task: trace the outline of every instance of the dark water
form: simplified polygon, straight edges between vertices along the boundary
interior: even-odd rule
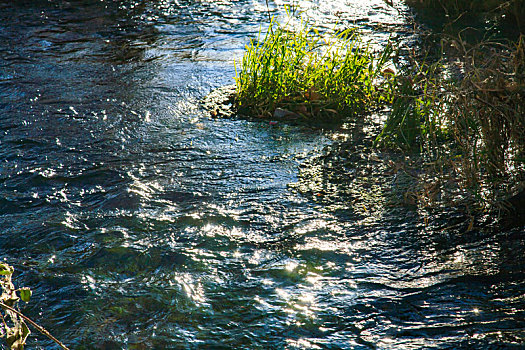
[[[466,233],[426,226],[419,211],[387,205],[383,188],[354,182],[331,184],[329,170],[311,170],[311,180],[301,184],[335,192],[324,201],[298,194],[288,184],[304,181],[299,176],[299,165],[330,142],[328,133],[303,127],[232,120],[212,120],[199,108],[199,100],[213,89],[233,82],[233,59],[239,59],[249,38],[253,38],[267,18],[266,1],[0,1],[0,257],[16,267],[16,285],[32,287],[33,300],[20,308],[72,348],[127,349],[173,348],[304,349],[521,348],[525,341],[524,235],[520,230],[490,234],[477,230]],[[372,43],[380,46],[393,30],[403,34],[405,8],[378,1],[303,1],[300,8],[321,22],[361,25]],[[30,348],[53,348],[53,344],[35,331],[28,342]],[[274,14],[283,14],[283,2],[269,1]],[[342,188],[359,193],[353,202],[338,192]],[[352,168],[350,172],[368,176]]]

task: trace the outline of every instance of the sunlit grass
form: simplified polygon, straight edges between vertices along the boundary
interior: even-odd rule
[[[383,95],[377,85],[377,77],[393,51],[389,45],[381,54],[374,54],[370,48],[363,44],[356,30],[348,29],[331,35],[323,34],[304,23],[298,30],[293,30],[273,21],[264,37],[251,41],[241,62],[240,67],[236,67],[236,104],[241,113],[262,117],[273,117],[311,121],[338,121],[345,117],[364,113],[382,102]]]

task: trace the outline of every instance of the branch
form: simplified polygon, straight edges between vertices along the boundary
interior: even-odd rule
[[[67,350],[69,350],[66,346],[53,336],[45,329],[23,314],[17,310],[1,302],[0,303],[0,307],[1,307],[12,312],[16,314],[20,317],[22,318],[36,328],[39,332],[43,334],[52,340],[59,345],[62,349]]]

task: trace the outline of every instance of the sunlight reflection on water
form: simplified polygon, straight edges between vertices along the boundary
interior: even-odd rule
[[[256,38],[260,27],[267,25],[266,1],[121,1],[44,2],[0,4],[0,158],[0,257],[17,266],[17,284],[33,288],[34,299],[22,309],[72,347],[105,348],[401,348],[482,346],[517,344],[523,340],[519,318],[524,309],[521,265],[524,243],[522,238],[504,239],[505,234],[464,241],[451,246],[445,232],[422,226],[417,213],[406,208],[388,208],[387,193],[379,182],[368,187],[367,179],[385,171],[374,162],[376,151],[348,150],[357,157],[355,165],[338,175],[322,164],[299,167],[334,139],[350,139],[355,126],[347,126],[334,133],[305,127],[238,120],[209,119],[198,101],[213,88],[232,83],[234,59],[239,60],[249,39]],[[348,1],[294,1],[303,12],[327,30],[334,24],[362,27],[367,41],[380,48],[393,30],[401,45],[414,40],[403,36],[405,6],[398,2]],[[284,17],[283,1],[270,1],[271,14]],[[28,348],[51,347],[46,339],[31,337]]]

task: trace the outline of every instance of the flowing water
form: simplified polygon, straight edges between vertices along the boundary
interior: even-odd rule
[[[331,184],[330,170],[310,170],[311,178],[300,177],[300,165],[331,142],[329,133],[305,127],[210,118],[198,102],[213,89],[233,82],[235,59],[241,59],[244,45],[267,24],[268,14],[265,0],[70,1],[0,1],[0,257],[16,267],[16,285],[31,287],[34,297],[20,309],[72,348],[127,349],[171,348],[298,349],[520,348],[525,342],[524,238],[521,230],[488,234],[481,231],[452,232],[425,225],[418,210],[387,205],[380,186],[356,188],[362,200],[351,200],[335,191],[324,199],[295,192],[294,187],[321,185],[325,192],[360,184]],[[297,2],[306,14],[328,28],[334,23],[361,26],[371,44],[381,46],[393,31],[403,43],[406,10],[399,2],[373,1],[311,1]],[[34,331],[27,348],[52,348],[56,345]],[[284,15],[284,1],[268,1],[273,15]],[[371,176],[355,169],[345,169],[349,173]]]

